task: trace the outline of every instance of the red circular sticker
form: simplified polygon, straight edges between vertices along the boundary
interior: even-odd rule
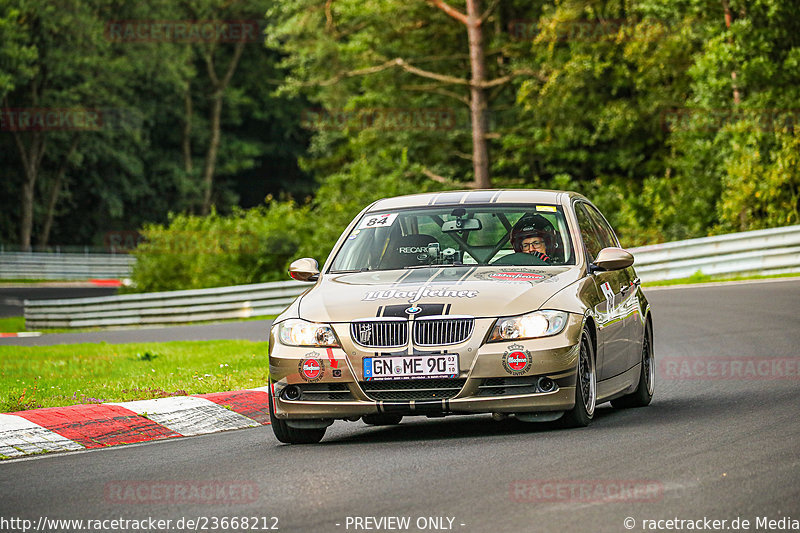
[[[321,365],[317,360],[313,359],[307,359],[302,362],[301,369],[303,375],[306,379],[311,380],[317,379],[320,375],[322,371]]]
[[[544,278],[545,276],[541,274],[534,273],[528,272],[500,272],[491,274],[490,277],[494,279],[505,280],[539,280]]]
[[[509,368],[513,371],[520,371],[524,369],[528,364],[528,357],[526,353],[520,351],[516,351],[511,353],[506,357],[506,361]]]

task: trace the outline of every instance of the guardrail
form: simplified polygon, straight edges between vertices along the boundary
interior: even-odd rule
[[[95,327],[141,325],[159,325],[254,317],[279,314],[299,295],[309,288],[311,284],[292,281],[287,281],[205,289],[52,300],[25,300],[26,329]]]
[[[26,329],[169,324],[261,316],[279,313],[311,285],[293,281],[287,281],[219,288],[60,300],[25,300]],[[664,280],[688,277],[699,271],[707,275],[730,274],[773,274],[800,271],[800,226],[791,226],[653,245],[629,249],[634,255],[637,274],[644,281]]]
[[[125,254],[71,253],[31,252],[11,252],[5,251],[0,254],[0,279],[31,279],[84,280],[96,278],[103,279],[122,279],[130,277],[135,258]]]
[[[751,274],[770,275],[785,273],[800,272],[800,225],[753,231],[658,244],[628,249],[636,256],[634,265],[637,275],[644,281],[652,281],[676,279],[689,277],[699,271],[707,275],[747,275]]]

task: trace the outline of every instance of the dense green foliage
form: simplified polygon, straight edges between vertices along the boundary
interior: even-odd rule
[[[229,83],[222,93],[221,135],[215,161],[212,200],[219,212],[230,212],[233,206],[249,207],[262,204],[267,193],[285,191],[302,196],[311,193],[313,181],[297,167],[297,158],[308,144],[308,133],[300,128],[300,112],[306,105],[301,99],[272,97],[271,93],[283,77],[275,68],[280,53],[265,48],[259,30],[268,1],[238,2],[211,0],[183,3],[152,1],[134,3],[117,0],[66,0],[56,4],[38,0],[10,0],[0,3],[0,108],[4,109],[0,140],[0,243],[24,245],[21,240],[25,183],[32,182],[32,245],[55,244],[102,245],[107,232],[139,230],[146,223],[167,222],[169,212],[201,213],[204,190],[203,176],[213,135],[212,120],[214,89],[211,76],[223,77],[235,54],[237,43],[224,40],[117,37],[112,26],[141,23],[150,30],[159,22],[252,21],[255,32],[245,43]],[[16,128],[8,110],[67,110],[101,114],[97,127]],[[25,165],[40,160],[34,177],[29,176]],[[45,231],[52,216],[52,231]]]
[[[231,215],[223,217],[214,212],[207,216],[189,215],[171,215],[168,226],[147,224],[142,231],[145,240],[136,249],[137,260],[133,274],[137,291],[147,292],[183,288],[188,289],[283,280],[285,269],[279,271],[275,265],[286,265],[294,256],[303,239],[303,215],[308,209],[295,208],[291,202],[281,203],[275,202],[267,208],[263,206],[247,210],[235,209]]]
[[[96,0],[90,4],[66,2],[58,11],[41,2],[7,2],[0,12],[0,95],[6,108],[111,106],[134,110],[138,126],[107,131],[50,131],[35,192],[33,236],[40,237],[50,211],[54,212],[50,243],[100,243],[106,230],[142,228],[149,242],[139,249],[138,290],[206,286],[282,279],[289,260],[306,255],[323,261],[344,225],[371,200],[402,193],[467,187],[473,181],[468,42],[465,26],[426,0],[266,0],[245,5],[209,0],[182,7],[146,2],[132,6],[113,0]],[[493,187],[569,188],[586,194],[607,214],[626,246],[800,223],[800,4],[778,0],[561,0],[538,2],[484,0],[483,45],[486,58],[490,165]],[[220,146],[211,196],[217,211],[202,219],[203,167],[212,134],[208,60],[221,72],[235,55],[235,43],[118,42],[97,37],[108,20],[216,20],[256,18],[264,22],[264,42],[248,43],[223,98]],[[19,192],[25,173],[14,135],[1,131],[0,243],[18,243],[21,222]],[[170,252],[170,240],[199,231],[194,247]],[[47,202],[61,167],[65,181],[52,210]],[[467,0],[451,0],[451,7],[465,13]],[[23,142],[32,143],[33,132],[18,132]],[[80,41],[76,50],[55,43]],[[38,104],[31,97],[40,86]]]

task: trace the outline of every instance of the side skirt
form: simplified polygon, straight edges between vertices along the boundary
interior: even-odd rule
[[[630,369],[614,377],[601,381],[597,382],[597,403],[606,402],[634,391],[638,384],[641,363],[638,363]]]

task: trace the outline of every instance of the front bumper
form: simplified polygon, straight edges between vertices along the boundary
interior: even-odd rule
[[[472,398],[468,397],[438,400],[383,401],[356,401],[322,402],[281,399],[279,395],[275,398],[275,416],[281,418],[314,419],[326,418],[344,419],[374,414],[400,414],[406,416],[420,415],[425,416],[439,416],[451,414],[504,413],[563,411],[571,409],[574,405],[574,386],[560,388],[554,392],[498,398]]]
[[[569,410],[574,406],[576,371],[583,317],[571,314],[567,326],[560,334],[551,337],[521,341],[482,344],[486,334],[494,319],[478,319],[472,340],[459,345],[447,346],[445,352],[459,354],[460,374],[448,380],[364,381],[360,359],[377,355],[357,346],[349,337],[346,325],[333,324],[342,344],[341,348],[305,348],[280,345],[273,334],[271,338],[270,379],[275,416],[284,419],[353,419],[366,415],[385,414],[440,416],[452,414],[549,412]],[[523,370],[510,369],[503,359],[512,350],[525,353],[530,363]],[[303,361],[314,360],[320,372],[311,381],[302,371]],[[551,380],[552,388],[540,386],[542,377]]]

